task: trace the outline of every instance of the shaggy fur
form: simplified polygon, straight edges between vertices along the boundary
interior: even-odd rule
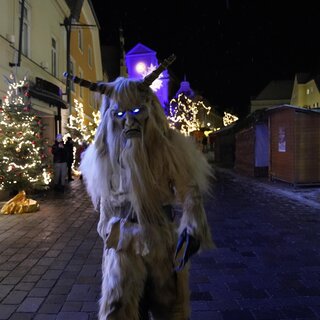
[[[187,320],[189,315],[188,265],[179,273],[174,272],[174,256],[178,235],[186,228],[191,235],[200,241],[200,250],[212,248],[211,235],[203,205],[202,195],[208,191],[209,180],[213,175],[211,168],[202,153],[198,150],[193,142],[175,130],[170,129],[162,108],[156,96],[150,88],[142,88],[139,81],[119,77],[115,82],[108,83],[101,109],[101,121],[93,144],[89,146],[84,155],[80,169],[95,208],[100,211],[100,218],[97,229],[105,244],[102,266],[103,277],[99,316],[99,320],[114,319],[148,319],[146,308],[153,320]],[[130,110],[136,106],[145,106],[148,118],[143,122],[141,137],[126,139],[120,121],[115,120],[114,114],[115,110]],[[181,206],[182,216],[173,222],[163,208],[168,205]]]

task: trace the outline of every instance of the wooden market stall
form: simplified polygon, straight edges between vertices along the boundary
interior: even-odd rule
[[[269,139],[268,128],[267,123],[259,123],[247,128],[240,131],[236,134],[236,139],[235,162],[234,169],[238,172],[249,176],[256,177],[268,177],[269,159]]]
[[[269,174],[270,179],[275,179],[280,180],[297,185],[309,185],[320,184],[320,111],[313,109],[306,109],[289,105],[279,106],[268,108],[269,120],[270,144],[270,151]]]
[[[231,124],[229,126],[214,132],[211,134],[214,141],[214,155],[215,163],[219,166],[229,168],[234,168],[235,150],[235,134],[236,124]]]
[[[254,177],[268,177],[269,161],[269,142],[268,119],[265,110],[256,110],[256,111],[247,116],[239,125],[240,128],[235,136],[235,160],[234,169],[239,173]]]

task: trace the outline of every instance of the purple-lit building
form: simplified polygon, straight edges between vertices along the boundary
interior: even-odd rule
[[[190,84],[187,80],[186,82],[186,77],[180,84],[180,88],[178,90],[176,94],[176,96],[177,98],[179,94],[182,93],[189,98],[192,99],[195,97],[195,93],[194,92],[190,86]]]
[[[129,77],[132,78],[143,79],[147,75],[157,68],[159,64],[156,55],[157,53],[139,42],[136,46],[126,53],[126,65]],[[159,99],[164,109],[169,105],[169,75],[167,70],[164,70],[158,78],[152,83],[151,87]]]

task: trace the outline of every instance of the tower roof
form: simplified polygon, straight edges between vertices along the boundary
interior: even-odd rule
[[[180,83],[180,87],[176,94],[177,97],[180,93],[186,94],[185,95],[188,97],[194,97],[194,95],[195,95],[193,90],[191,89],[190,84],[186,79],[183,79],[185,80]]]

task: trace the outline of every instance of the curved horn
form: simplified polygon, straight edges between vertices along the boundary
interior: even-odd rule
[[[172,64],[175,61],[176,57],[173,53],[171,56],[170,56],[166,59],[159,65],[157,69],[156,69],[151,73],[144,78],[141,84],[146,87],[148,87],[152,84],[154,80],[156,80],[163,71],[168,68],[168,66]]]
[[[67,73],[68,72],[64,72],[63,75],[66,78],[79,85],[80,86],[85,87],[92,91],[101,92],[99,93],[104,93],[106,89],[106,85],[92,82],[89,81]]]

